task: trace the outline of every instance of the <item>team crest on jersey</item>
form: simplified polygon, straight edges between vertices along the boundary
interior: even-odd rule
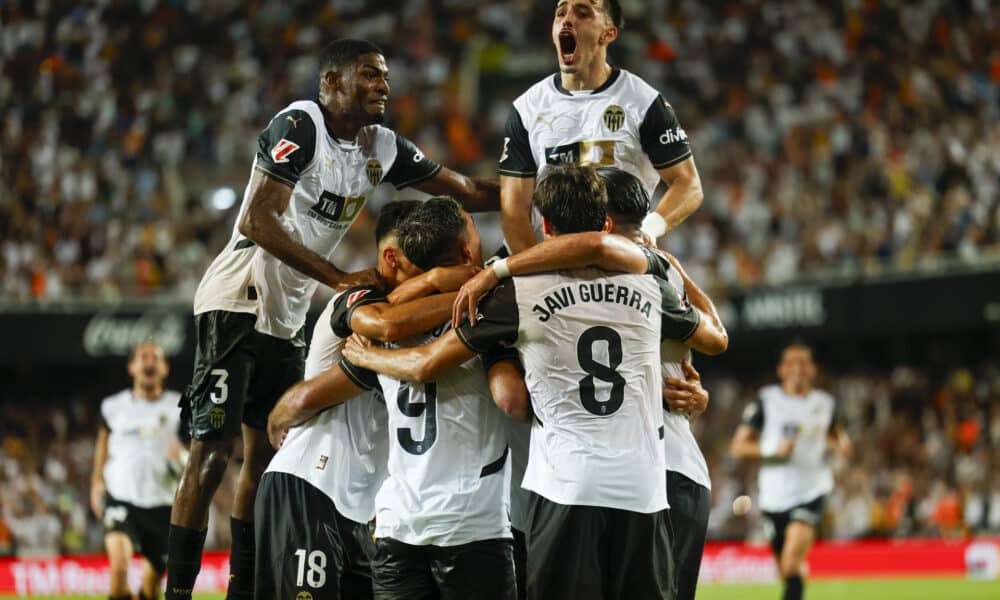
[[[328,462],[328,456],[321,455],[317,464],[316,467],[317,470],[325,470]]]
[[[313,597],[311,593],[307,591],[300,591],[295,595],[295,600],[313,600]]]
[[[282,138],[271,150],[270,154],[275,163],[285,163],[289,161],[289,156],[301,147],[297,144],[284,138]]]
[[[383,169],[381,163],[375,159],[368,160],[366,167],[366,174],[371,185],[376,186],[380,183],[383,175]]]
[[[222,428],[225,422],[226,415],[225,410],[217,406],[209,410],[209,423],[212,428],[217,430]]]
[[[352,306],[363,297],[368,294],[372,290],[364,289],[354,292],[348,296],[347,302],[347,306],[350,307]]]
[[[617,132],[625,124],[625,112],[620,106],[614,105],[610,105],[605,111],[603,115],[603,120],[606,127],[612,132]]]

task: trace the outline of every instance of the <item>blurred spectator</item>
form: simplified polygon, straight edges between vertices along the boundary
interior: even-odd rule
[[[551,6],[517,0],[481,4],[398,0],[387,4],[349,0],[78,2],[0,2],[0,299],[33,300],[151,296],[189,299],[204,267],[228,236],[260,128],[288,101],[315,94],[317,51],[336,36],[365,37],[386,47],[392,78],[391,122],[430,155],[456,168],[493,176],[510,102],[531,81],[556,68],[549,37]],[[663,242],[702,284],[714,289],[782,283],[806,275],[874,276],[881,272],[995,260],[1000,250],[1000,52],[996,51],[1000,7],[987,1],[900,3],[873,2],[624,0],[628,24],[612,48],[612,58],[656,85],[673,104],[692,139],[707,194],[703,208]],[[346,244],[338,259],[359,267],[365,260]],[[350,238],[368,237],[363,223]]]

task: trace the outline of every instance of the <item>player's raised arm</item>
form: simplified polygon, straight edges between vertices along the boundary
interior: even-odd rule
[[[457,200],[469,212],[487,212],[500,210],[500,186],[498,180],[466,176],[443,166],[433,177],[412,186],[429,194],[450,196]]]
[[[531,222],[531,202],[535,184],[535,177],[525,178],[500,175],[501,201],[501,213],[502,227],[507,245],[511,254],[516,254],[529,248],[537,243],[536,234]]]
[[[286,391],[268,417],[267,431],[269,440],[274,448],[278,448],[286,432],[291,428],[303,423],[325,409],[342,403],[360,394],[372,386],[364,386],[346,373],[342,365],[338,364],[311,379],[300,382]]]
[[[681,223],[701,205],[703,198],[702,186],[686,133],[680,125],[673,108],[659,95],[650,106],[640,127],[641,145],[668,188],[653,211],[643,222],[643,230],[655,239]]]

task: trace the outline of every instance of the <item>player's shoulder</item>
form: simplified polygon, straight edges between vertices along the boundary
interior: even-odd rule
[[[774,384],[770,384],[760,388],[758,392],[758,397],[762,402],[780,400],[784,397],[784,393],[780,385]]]
[[[181,394],[179,391],[167,389],[163,393],[161,400],[162,403],[172,406],[176,406],[180,400]]]
[[[835,404],[835,400],[833,396],[827,391],[820,389],[814,389],[810,392],[815,401],[831,407]]]
[[[395,148],[395,144],[399,135],[392,129],[380,124],[374,124],[363,127],[359,132],[357,139],[359,145],[363,147],[368,146],[373,146],[379,149]]]
[[[132,396],[131,389],[126,388],[108,396],[102,399],[100,406],[101,413],[106,417],[111,414],[124,409],[131,401]]]
[[[553,100],[558,98],[560,94],[554,83],[554,79],[558,74],[552,75],[550,74],[532,85],[514,100],[513,105],[516,110],[520,113],[523,119],[528,118],[525,114],[532,113],[546,107],[551,104]]]
[[[325,127],[323,114],[318,102],[311,100],[297,100],[289,104],[275,113],[270,121],[284,117],[287,121],[290,115],[293,119],[288,121],[294,128],[303,122],[297,119],[303,115],[307,115],[311,124],[313,124],[316,128]]]

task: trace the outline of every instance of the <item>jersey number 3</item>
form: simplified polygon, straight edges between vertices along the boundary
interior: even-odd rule
[[[626,380],[617,370],[623,359],[622,341],[620,335],[615,330],[605,326],[596,326],[588,329],[580,336],[577,345],[577,356],[580,366],[588,375],[579,381],[579,392],[583,407],[592,414],[603,416],[610,415],[620,409],[623,403]],[[594,360],[594,345],[598,342],[607,342],[608,366]],[[611,387],[608,400],[602,402],[596,398],[595,379],[610,383]]]
[[[424,416],[424,434],[422,440],[414,440],[411,428],[397,428],[397,439],[401,447],[410,454],[421,455],[428,451],[433,445],[437,436],[436,401],[436,384],[432,382],[424,384],[424,403],[410,403],[410,396],[411,390],[409,382],[402,382],[397,392],[397,406],[403,415],[414,418]]]

